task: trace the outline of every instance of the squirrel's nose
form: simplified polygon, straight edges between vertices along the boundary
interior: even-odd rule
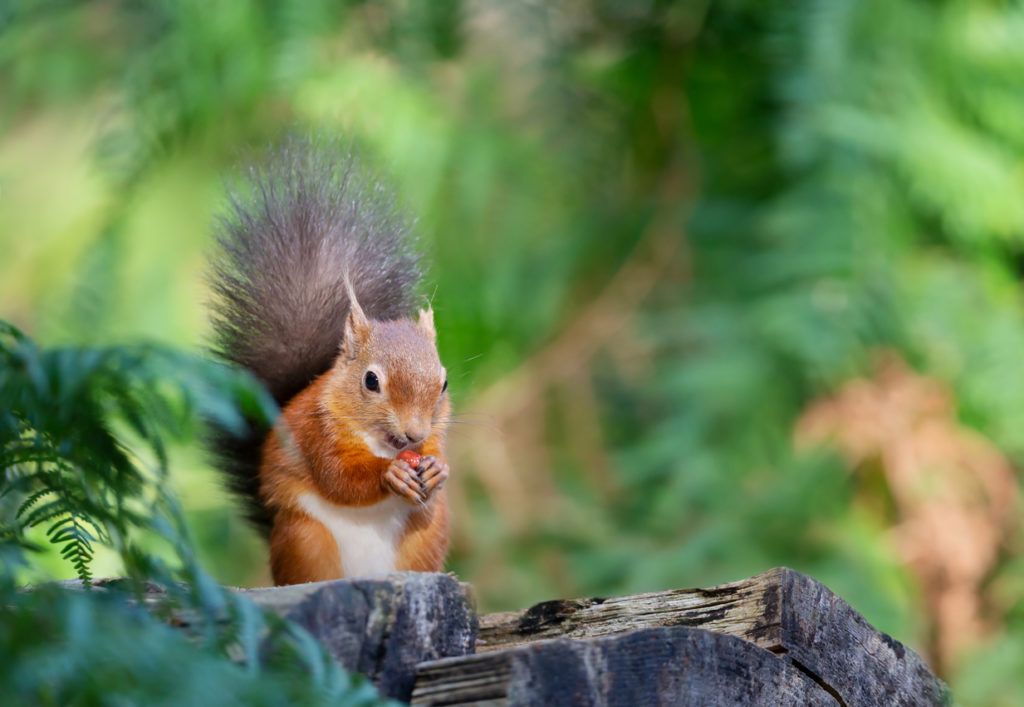
[[[427,434],[425,430],[418,428],[407,428],[405,431],[405,435],[410,444],[414,446],[422,442],[426,438]]]

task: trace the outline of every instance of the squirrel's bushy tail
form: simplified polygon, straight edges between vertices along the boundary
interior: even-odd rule
[[[346,272],[361,306],[369,317],[383,321],[409,315],[414,306],[421,272],[410,234],[410,223],[396,210],[391,190],[364,167],[348,146],[339,140],[291,136],[270,150],[264,159],[249,166],[243,185],[229,191],[229,207],[216,226],[217,255],[211,268],[213,349],[220,358],[248,369],[264,384],[281,407],[330,366],[338,351],[349,306],[344,280]],[[267,520],[257,500],[260,448],[268,429],[257,425],[241,437],[214,429],[209,443],[231,486],[248,504],[251,518],[263,526]]]

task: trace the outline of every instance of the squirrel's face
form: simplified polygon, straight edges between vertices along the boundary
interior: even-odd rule
[[[436,349],[432,312],[420,312],[420,321],[405,320],[353,322],[350,317],[341,351],[335,364],[331,388],[338,418],[344,420],[364,441],[375,456],[392,459],[403,449],[417,447],[433,433],[443,431],[448,413],[447,378]],[[341,401],[350,401],[349,409],[342,409]]]

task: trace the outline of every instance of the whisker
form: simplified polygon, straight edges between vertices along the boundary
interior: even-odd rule
[[[445,421],[447,424],[451,425],[453,430],[463,428],[469,425],[487,428],[493,432],[501,434],[504,430],[491,418],[483,416],[481,418],[472,420],[466,419],[452,418]]]

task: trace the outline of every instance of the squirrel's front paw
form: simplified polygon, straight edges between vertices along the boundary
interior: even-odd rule
[[[432,455],[427,455],[422,457],[419,465],[417,469],[418,476],[421,483],[425,498],[429,499],[432,494],[437,490],[443,488],[445,482],[449,476],[449,466],[440,459]]]
[[[384,481],[389,490],[411,505],[420,505],[426,500],[427,494],[423,491],[421,482],[415,471],[404,461],[396,459],[391,462],[384,475]]]

